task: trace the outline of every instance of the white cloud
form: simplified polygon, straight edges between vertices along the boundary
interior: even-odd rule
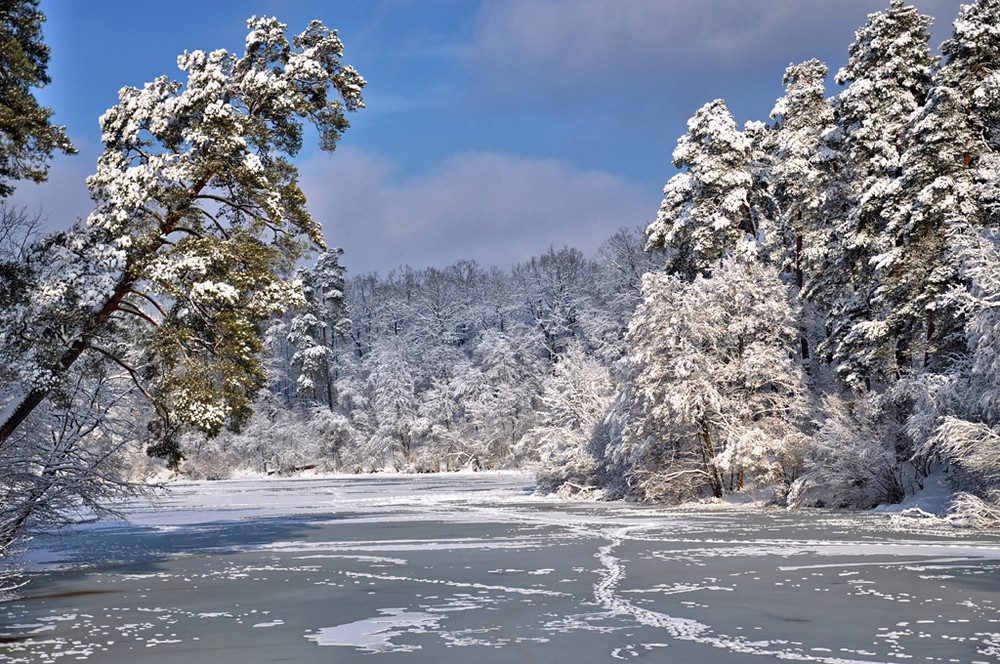
[[[804,2],[800,0],[630,0],[615,2],[604,0],[486,0],[479,18],[476,35],[465,57],[482,94],[492,102],[562,104],[583,98],[602,98],[627,104],[630,93],[640,98],[652,89],[668,88],[684,95],[684,86],[711,87],[706,78],[722,78],[758,87],[764,81],[776,88],[786,65],[814,57],[827,60],[834,70],[844,61],[855,30],[866,23],[868,14],[888,8],[889,0],[837,0]],[[946,37],[960,4],[960,0],[917,0],[918,9],[937,18],[936,32]]]
[[[415,267],[444,266],[466,258],[504,268],[544,252],[550,244],[560,247],[568,244],[589,253],[620,227],[646,224],[655,216],[660,192],[648,191],[611,174],[581,170],[564,161],[522,158],[491,153],[464,153],[444,160],[431,171],[403,180],[395,177],[393,162],[370,152],[343,146],[332,155],[318,153],[299,165],[312,214],[323,223],[329,243],[345,249],[344,263],[353,275],[375,270],[382,273],[406,263]],[[79,217],[85,218],[93,208],[84,182],[95,164],[91,154],[53,159],[48,183],[21,183],[9,202],[48,216],[48,230],[64,229]]]
[[[56,155],[51,161],[47,182],[37,184],[26,181],[17,183],[15,191],[9,200],[9,204],[16,207],[25,207],[32,212],[39,212],[47,219],[46,230],[61,230],[69,227],[79,218],[87,218],[93,207],[86,184],[86,178],[95,171],[96,159],[90,151],[81,147],[81,153],[73,156]]]
[[[562,161],[521,158],[489,153],[465,153],[447,159],[431,172],[399,182],[394,179],[391,164],[380,157],[354,149],[341,149],[332,157],[316,156],[302,166],[304,188],[313,214],[323,222],[329,243],[345,248],[344,262],[352,274],[374,271],[384,272],[405,263],[414,267],[444,266],[462,259],[475,259],[483,265],[505,267],[544,252],[549,245],[572,245],[588,253],[620,227],[647,223],[655,214],[659,198],[611,174],[580,170]]]

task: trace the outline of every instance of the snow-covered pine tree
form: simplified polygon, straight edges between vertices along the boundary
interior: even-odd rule
[[[38,182],[46,180],[48,171],[47,161],[55,151],[71,154],[76,152],[65,132],[65,127],[50,124],[53,112],[49,107],[40,107],[31,89],[42,87],[50,82],[47,70],[50,50],[42,38],[42,24],[45,20],[44,14],[38,10],[38,0],[9,0],[0,5],[0,43],[2,47],[0,61],[0,199],[9,196],[14,188],[9,181],[25,179]]]
[[[836,196],[844,205],[833,229],[840,246],[824,255],[821,272],[829,283],[824,282],[808,294],[811,299],[824,302],[830,334],[821,351],[830,354],[839,376],[852,387],[861,388],[890,384],[897,373],[895,335],[889,324],[890,312],[881,286],[891,271],[877,268],[874,258],[892,251],[905,224],[913,196],[903,179],[903,155],[910,141],[910,117],[925,104],[937,58],[931,54],[929,43],[932,20],[901,0],[894,0],[886,11],[869,15],[867,25],[858,30],[849,51],[849,62],[837,73],[836,82],[845,87],[836,97],[838,130]]]
[[[829,137],[835,125],[833,109],[826,97],[825,82],[829,68],[823,63],[814,59],[787,68],[783,78],[786,94],[777,101],[771,113],[776,124],[766,139],[771,151],[768,173],[777,213],[774,228],[767,241],[770,259],[787,274],[792,275],[797,295],[816,289],[819,283],[829,278],[817,265],[831,243],[829,227],[831,182],[833,173],[832,152],[829,147]],[[804,325],[800,333],[800,355],[803,360],[810,360],[817,342],[815,326]]]
[[[981,228],[984,220],[980,200],[984,184],[996,180],[996,153],[1000,146],[1000,100],[997,71],[1000,66],[1000,1],[984,0],[962,7],[951,38],[941,45],[944,62],[935,74],[926,103],[911,121],[911,139],[902,160],[904,184],[913,199],[904,224],[896,229],[895,244],[874,259],[887,276],[883,296],[891,311],[889,327],[898,340],[897,353],[901,372],[905,374],[932,371],[944,374],[965,349],[965,311],[951,304],[946,294],[954,287],[967,283],[955,258],[953,239],[967,227]]]
[[[794,273],[796,286],[801,290],[804,283],[804,246],[813,235],[821,231],[831,165],[832,154],[826,147],[825,138],[834,126],[834,110],[825,97],[825,85],[828,69],[824,63],[814,59],[787,67],[783,79],[786,94],[777,101],[770,115],[776,124],[770,136],[772,155],[770,173],[773,193],[777,200],[778,212],[774,232],[768,242],[772,260],[784,271]]]
[[[298,277],[302,284],[306,306],[296,311],[288,326],[288,340],[297,350],[291,360],[292,365],[299,370],[297,384],[300,393],[310,395],[319,402],[324,402],[331,411],[336,407],[335,377],[333,367],[336,355],[337,342],[345,338],[350,324],[347,314],[344,292],[346,269],[338,262],[343,250],[338,249],[321,253],[313,268],[299,270]]]
[[[664,189],[664,197],[657,218],[647,229],[647,249],[666,253],[669,272],[681,274],[690,279],[711,269],[725,255],[734,251],[743,257],[757,256],[759,252],[761,209],[755,209],[761,189],[751,166],[752,142],[737,126],[724,101],[719,98],[703,106],[687,123],[688,132],[679,139],[673,154],[674,166],[686,170],[670,179]]]
[[[972,179],[971,198],[976,202],[975,214],[948,234],[949,256],[954,258],[961,281],[948,294],[950,302],[966,315],[965,331],[968,354],[954,369],[955,394],[949,408],[939,408],[933,413],[937,427],[927,439],[923,451],[948,461],[953,471],[949,475],[960,494],[953,503],[954,519],[968,525],[994,527],[1000,522],[1000,412],[1000,237],[1000,78],[1000,54],[996,23],[998,4],[986,2],[964,8],[955,26],[955,38],[947,43],[948,67],[960,63],[973,68],[972,75],[960,76],[962,70],[942,71],[941,79],[974,100],[966,110],[966,129],[978,132],[981,141],[963,153],[963,166],[967,158],[969,168],[958,174]]]
[[[165,452],[177,452],[168,432],[180,422],[211,432],[244,419],[263,376],[257,355],[262,321],[302,298],[298,286],[283,277],[306,246],[324,247],[320,226],[307,212],[294,165],[288,159],[303,145],[303,119],[317,125],[322,149],[332,150],[347,125],[346,112],[361,108],[363,80],[352,67],[341,65],[342,45],[336,33],[315,22],[290,41],[276,18],[251,18],[243,57],[223,51],[185,53],[178,59],[186,84],[162,76],[141,89],[126,87],[120,91],[120,103],[100,118],[106,148],[88,185],[97,206],[86,222],[37,245],[30,263],[35,272],[35,298],[6,312],[0,332],[2,361],[18,374],[4,394],[5,407],[0,415],[0,447],[63,381],[68,371],[82,356],[96,354],[114,363],[148,386],[164,424]],[[149,352],[142,367],[127,364],[119,346],[145,347]],[[143,320],[145,339],[126,338],[133,328],[122,322]]]

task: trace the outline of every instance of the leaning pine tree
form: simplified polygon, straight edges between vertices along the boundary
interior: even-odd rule
[[[32,245],[23,255],[19,293],[11,293],[0,324],[0,456],[42,460],[24,465],[17,481],[3,471],[4,507],[0,527],[3,542],[13,540],[58,488],[73,484],[79,492],[107,477],[67,462],[50,463],[53,443],[33,422],[54,409],[67,413],[66,423],[104,420],[108,411],[96,397],[84,402],[73,395],[92,394],[114,374],[131,382],[156,414],[149,427],[158,440],[151,450],[178,462],[177,432],[188,426],[210,433],[244,422],[264,377],[259,357],[262,322],[291,304],[304,303],[299,283],[287,278],[296,260],[309,250],[326,248],[319,224],[308,214],[292,158],[302,146],[305,121],[316,125],[323,150],[332,150],[348,124],[345,113],[361,108],[364,79],[351,67],[341,64],[342,44],[336,33],[314,20],[303,33],[288,39],[286,26],[275,19],[250,18],[244,56],[222,51],[184,53],[177,61],[188,80],[183,83],[162,76],[141,89],[123,87],[118,104],[101,117],[105,150],[87,183],[96,206],[87,221]],[[60,460],[91,445],[98,432],[111,442],[124,440],[100,422],[57,448]]]

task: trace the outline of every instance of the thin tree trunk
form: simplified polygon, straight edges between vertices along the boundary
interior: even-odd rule
[[[803,244],[803,237],[801,231],[796,234],[795,243],[795,277],[796,285],[800,294],[801,294],[804,284],[804,275],[802,266]],[[805,326],[800,329],[800,355],[802,360],[808,360],[810,356],[809,347]],[[799,213],[799,221],[801,227],[801,210]]]
[[[332,378],[331,377],[329,357],[325,356],[323,361],[324,375],[326,384],[329,409],[332,413],[335,409],[335,397]],[[327,329],[324,327],[322,331],[322,338],[324,349],[328,349],[328,344]]]
[[[715,454],[714,447],[709,429],[706,423],[703,422],[699,424],[700,436],[702,443],[702,455],[705,466],[705,471],[709,478],[715,497],[721,498],[723,494],[723,483],[718,468],[714,462]]]

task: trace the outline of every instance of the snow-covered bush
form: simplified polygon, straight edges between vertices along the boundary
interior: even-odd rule
[[[1000,490],[995,490],[986,491],[985,495],[981,496],[966,492],[958,492],[951,501],[948,520],[960,526],[984,529],[1000,529]]]
[[[904,497],[900,466],[889,429],[879,418],[880,408],[876,396],[860,397],[851,402],[833,394],[824,400],[804,464],[804,473],[791,485],[787,500],[790,506],[824,506],[868,509],[884,503],[897,503]]]
[[[307,435],[315,438],[318,449],[318,457],[316,461],[320,470],[329,471],[341,471],[347,468],[346,463],[349,457],[349,451],[355,446],[358,434],[347,417],[324,406],[318,406],[312,409],[307,425]]]
[[[318,406],[312,413],[304,409],[290,409],[266,394],[255,403],[255,412],[239,432],[225,431],[214,437],[207,437],[202,434],[192,434],[185,441],[186,457],[180,467],[181,472],[194,479],[223,479],[240,474],[267,475],[288,475],[311,469],[330,471],[339,469],[339,453],[343,438],[350,436],[350,429],[343,417]]]
[[[148,494],[150,486],[140,481],[133,481],[129,450],[142,434],[135,416],[146,408],[143,397],[136,393],[128,377],[110,373],[104,363],[87,362],[72,369],[73,380],[66,385],[58,400],[47,401],[32,412],[28,427],[21,428],[0,447],[0,552],[16,551],[25,537],[36,531],[55,529],[64,525],[103,517],[120,518],[128,499]]]
[[[958,486],[985,496],[995,492],[1000,485],[1000,428],[981,422],[975,422],[955,417],[945,417],[930,442],[935,451],[950,462]]]

